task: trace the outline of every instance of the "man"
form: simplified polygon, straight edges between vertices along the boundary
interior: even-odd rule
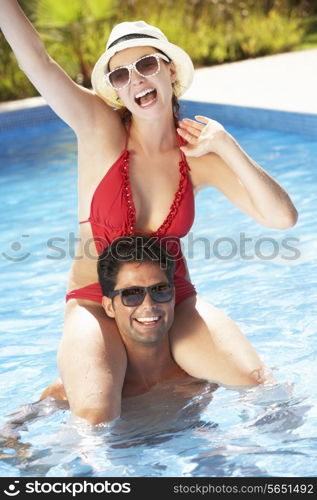
[[[175,362],[171,353],[168,333],[173,323],[175,300],[173,281],[175,262],[162,246],[149,237],[138,235],[134,237],[121,237],[108,246],[99,257],[98,264],[98,274],[103,294],[103,307],[107,315],[115,320],[127,354],[127,368],[122,393],[122,397],[134,396],[146,392],[155,385],[163,381],[188,376]],[[62,383],[58,380],[46,389],[42,394],[40,399],[51,397],[58,399],[67,399]],[[269,381],[269,377],[263,376],[265,369],[262,363],[259,370],[258,383]],[[221,372],[217,381],[221,382]],[[232,385],[235,385],[233,376]]]
[[[115,320],[127,353],[128,360],[125,379],[122,392],[122,397],[134,396],[146,392],[154,385],[165,380],[188,376],[185,372],[176,364],[171,355],[169,343],[168,332],[173,322],[175,301],[173,282],[175,262],[158,242],[150,242],[151,238],[139,235],[135,237],[123,237],[116,240],[102,252],[98,260],[98,275],[103,293],[103,306],[107,315]],[[62,382],[58,380],[43,391],[40,399],[51,397],[58,399],[67,399]]]

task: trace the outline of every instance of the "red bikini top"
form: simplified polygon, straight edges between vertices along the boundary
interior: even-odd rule
[[[89,218],[79,224],[90,222],[98,254],[117,237],[128,235],[133,235],[136,231],[136,211],[133,200],[129,176],[130,154],[127,149],[128,141],[127,133],[125,148],[119,157],[106,173],[97,187],[92,198]],[[151,233],[143,232],[139,230],[136,232],[158,237],[170,236],[180,238],[188,233],[194,221],[194,199],[193,188],[188,173],[190,169],[187,163],[184,153],[180,150],[179,174],[180,172],[179,185],[168,213],[165,219],[157,230]],[[177,134],[179,146],[183,145],[183,139]]]

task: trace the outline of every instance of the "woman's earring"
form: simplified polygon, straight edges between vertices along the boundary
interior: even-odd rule
[[[119,107],[120,105],[120,107],[124,106],[124,105],[123,101],[118,97],[120,96],[117,96],[116,101]]]

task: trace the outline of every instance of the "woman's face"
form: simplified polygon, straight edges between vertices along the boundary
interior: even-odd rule
[[[167,63],[160,59],[160,71],[155,75],[147,77],[142,76],[133,69],[131,72],[131,79],[128,86],[120,90],[116,91],[120,99],[132,114],[144,119],[153,119],[159,117],[164,110],[171,110],[171,104],[173,93],[172,84],[176,79],[176,73],[173,63]],[[111,71],[118,67],[128,65],[136,61],[146,55],[159,52],[154,47],[132,47],[119,52],[112,57],[109,63],[109,70]],[[149,92],[144,95],[147,90]]]

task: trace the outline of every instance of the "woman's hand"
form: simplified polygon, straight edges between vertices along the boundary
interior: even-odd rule
[[[179,127],[177,130],[178,134],[187,141],[187,145],[180,148],[186,156],[199,157],[212,152],[216,152],[220,144],[228,134],[220,123],[216,121],[203,116],[195,116],[196,121],[186,118],[179,122]]]

